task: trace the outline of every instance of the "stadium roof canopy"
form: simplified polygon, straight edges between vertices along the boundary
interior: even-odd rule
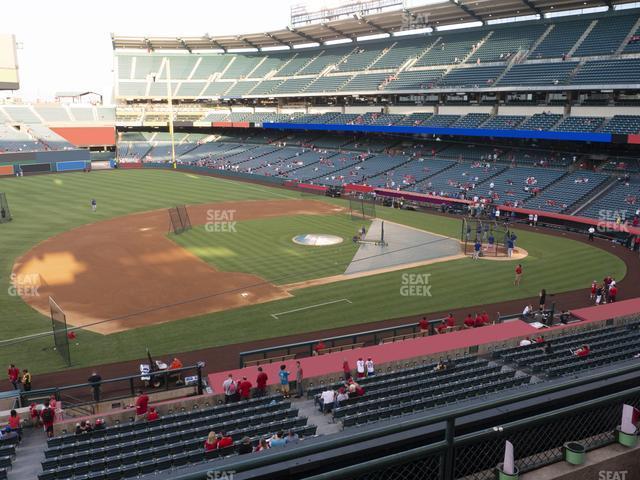
[[[430,4],[367,15],[353,14],[348,18],[287,28],[270,32],[224,36],[168,37],[137,37],[112,35],[113,49],[180,50],[190,51],[213,49],[226,51],[233,49],[260,49],[274,47],[291,47],[301,44],[318,43],[322,44],[329,41],[381,34],[391,34],[417,28],[440,27],[471,22],[480,22],[532,15],[541,15],[567,10],[584,9],[603,6],[611,8],[615,5],[629,3],[629,0],[436,0]]]

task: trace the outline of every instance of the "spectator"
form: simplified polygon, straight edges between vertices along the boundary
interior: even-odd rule
[[[357,361],[356,362],[356,368],[357,378],[364,378],[365,376],[365,363],[362,357],[359,357]]]
[[[304,392],[303,387],[303,369],[302,369],[300,361],[296,361],[296,398],[300,398],[302,397]]]
[[[322,350],[326,349],[326,347],[323,341],[321,339],[313,348],[313,355],[320,355]]]
[[[525,318],[527,318],[533,315],[533,307],[531,304],[527,304],[529,305],[526,305],[523,311],[522,316]]]
[[[443,371],[447,369],[447,365],[441,360],[440,359],[434,368],[435,373],[436,372]]]
[[[253,452],[253,447],[251,443],[251,439],[249,437],[245,436],[241,441],[241,442],[238,448],[238,454],[242,455],[244,454],[248,454]]]
[[[286,438],[285,439],[286,444],[296,444],[299,442],[300,438],[298,434],[293,430],[289,430],[289,431]]]
[[[91,424],[85,420],[80,421],[82,422],[76,424],[75,434],[78,435],[89,433],[92,431]]]
[[[224,431],[220,431],[217,437],[217,449],[221,449],[229,447],[233,445],[233,441],[232,437],[228,436]]]
[[[49,402],[45,400],[44,407],[40,413],[39,416],[42,421],[43,426],[45,431],[48,438],[53,438],[53,426],[55,419],[55,413],[49,406]]]
[[[22,434],[22,430],[21,419],[15,410],[11,409],[8,421],[8,427],[13,431],[17,433],[19,440],[21,440]]]
[[[473,328],[475,325],[475,323],[474,319],[470,313],[469,313],[464,321],[464,327],[467,328]]]
[[[578,357],[586,357],[590,354],[590,350],[589,346],[587,344],[583,345],[574,351],[572,351],[572,354]]]
[[[97,418],[94,425],[94,430],[104,430],[106,427],[104,419],[100,418]]]
[[[10,364],[9,368],[8,369],[8,378],[10,382],[13,386],[14,390],[19,390],[20,388],[20,380],[19,382],[20,373],[19,369],[13,364]]]
[[[233,378],[233,374],[228,374],[227,379],[223,383],[223,390],[225,397],[225,404],[227,404],[236,401],[237,397],[237,385]]]
[[[209,451],[216,450],[218,445],[218,440],[215,432],[214,431],[210,431],[207,438],[204,443],[204,447],[205,451]]]
[[[289,378],[290,372],[286,370],[286,365],[282,364],[280,367],[279,375],[281,390],[285,398],[288,398],[290,395],[290,391]]]
[[[256,389],[255,396],[261,397],[266,395],[266,387],[268,379],[267,374],[263,371],[262,367],[258,367],[258,374],[256,380]]]
[[[101,388],[101,383],[102,379],[100,375],[94,370],[88,380],[88,384],[90,382],[93,393],[93,398],[96,403],[100,402]]]
[[[237,387],[240,401],[241,400],[249,400],[252,386],[251,382],[247,380],[247,377],[243,377],[241,381],[238,383],[238,387]]]
[[[429,328],[429,323],[426,317],[422,317],[422,318],[419,322],[419,328],[421,333],[423,333],[428,332]]]
[[[148,422],[156,421],[160,418],[158,413],[155,408],[156,407],[151,406],[147,414],[146,418]]]
[[[40,413],[35,403],[30,404],[30,416],[33,427],[37,427],[41,425]]]
[[[279,447],[283,447],[286,445],[286,441],[284,437],[284,431],[280,431],[275,434],[274,434],[269,441],[270,448]]]
[[[354,394],[358,396],[363,396],[365,392],[363,388],[356,382],[352,379],[351,379],[348,384],[348,390],[350,395]]]
[[[519,345],[522,346],[528,346],[532,344],[532,343],[529,337],[526,338],[520,341]]]
[[[21,380],[24,392],[25,391],[30,391],[31,389],[32,380],[32,376],[28,369],[23,369],[22,378]]]
[[[344,387],[340,387],[338,391],[337,395],[335,395],[335,399],[334,404],[336,408],[340,406],[342,402],[343,402],[349,399],[349,394]]]
[[[255,449],[255,452],[258,452],[266,450],[270,448],[270,447],[266,439],[262,438],[263,439],[260,439],[258,444]]]
[[[19,441],[19,437],[17,433],[18,432],[14,432],[8,427],[6,427],[0,431],[0,442],[8,442],[12,440],[17,438]]]
[[[609,295],[609,302],[611,303],[615,303],[618,291],[617,287],[613,282],[609,288],[608,297]]]
[[[348,381],[351,377],[351,370],[347,359],[345,358],[343,361],[343,367],[342,365],[345,381]]]
[[[335,392],[329,385],[324,392],[320,396],[320,409],[323,413],[327,413],[334,407],[335,397]]]
[[[375,376],[375,366],[373,361],[371,357],[368,357],[367,362],[366,360],[365,364],[367,375],[367,377],[370,377]]]
[[[136,420],[141,420],[145,418],[148,410],[149,397],[141,390],[138,392],[138,396],[135,403],[136,413]]]

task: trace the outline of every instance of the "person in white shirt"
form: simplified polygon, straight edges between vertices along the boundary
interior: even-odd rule
[[[532,312],[532,306],[530,305],[526,305],[524,309],[522,314],[524,318],[525,317],[529,316]]]
[[[536,214],[534,214],[533,219],[533,223],[534,227],[537,227],[538,217],[538,215]]]
[[[528,217],[528,222],[529,226],[533,226],[534,219],[534,215],[533,214],[529,214]]]
[[[356,362],[356,367],[357,377],[360,378],[364,378],[365,376],[365,363],[363,359],[362,358],[358,358]]]
[[[320,396],[321,404],[321,411],[326,414],[333,406],[335,399],[335,392],[332,388],[328,387]]]
[[[367,361],[365,363],[367,374],[368,377],[376,375],[375,374],[375,368],[374,363],[371,358],[372,357],[368,357]]]
[[[531,340],[528,337],[520,341],[519,345],[522,346],[527,346],[532,344]]]
[[[337,395],[335,399],[335,403],[336,407],[339,407],[341,403],[349,399],[349,393],[344,389],[346,388],[342,387],[339,390]]]
[[[589,238],[588,236],[589,241],[594,241],[595,228],[592,225],[588,230]]]

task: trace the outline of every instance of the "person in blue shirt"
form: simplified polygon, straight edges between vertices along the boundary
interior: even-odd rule
[[[280,367],[279,375],[281,388],[283,394],[287,399],[289,396],[289,378],[290,372],[286,370],[286,365],[282,364]]]
[[[476,260],[478,259],[480,255],[481,245],[480,241],[478,240],[477,239],[474,245],[473,259]]]
[[[92,199],[90,203],[91,203],[91,207],[93,212],[95,213],[97,209],[97,203],[95,199]]]
[[[512,257],[513,253],[514,245],[514,241],[513,237],[510,237],[507,242],[507,253],[508,257]]]

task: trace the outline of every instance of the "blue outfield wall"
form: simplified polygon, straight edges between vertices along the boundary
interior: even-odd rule
[[[65,161],[63,162],[59,162],[55,163],[55,170],[58,172],[69,171],[80,170],[84,170],[87,166],[88,162],[82,161]]]
[[[607,143],[612,143],[613,134],[605,133],[571,132],[524,130],[503,130],[458,128],[438,127],[366,125],[319,124],[266,122],[261,125],[264,129],[296,130],[342,131],[349,132],[377,133],[445,135],[481,137],[534,139],[572,141]]]

